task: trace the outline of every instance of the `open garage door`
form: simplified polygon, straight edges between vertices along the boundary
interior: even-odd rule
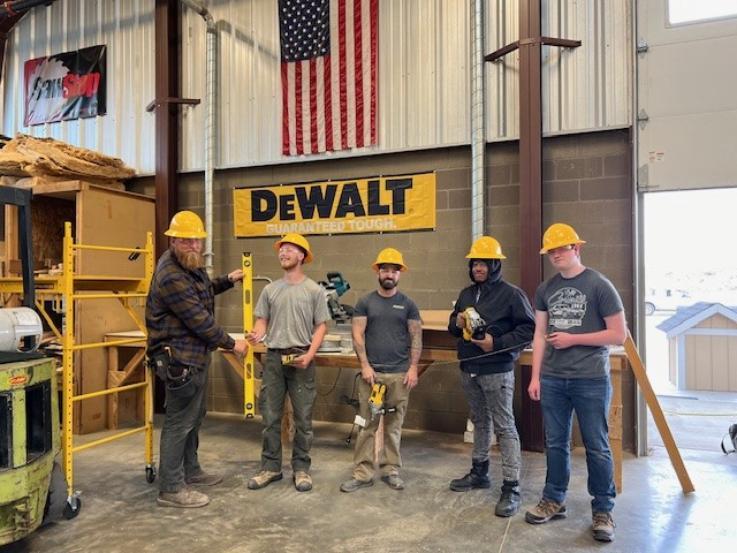
[[[737,186],[737,74],[735,56],[737,49],[737,0],[639,0],[637,9],[638,67],[638,186],[641,191],[677,190]]]

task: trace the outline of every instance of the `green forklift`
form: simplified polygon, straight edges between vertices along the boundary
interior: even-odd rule
[[[0,186],[0,206],[7,204],[18,206],[19,241],[23,280],[23,307],[0,309],[0,546],[22,539],[45,523],[62,518],[74,518],[79,512],[81,504],[77,498],[73,505],[68,502],[66,483],[57,458],[61,450],[58,394],[55,361],[37,351],[43,329],[41,319],[35,309],[35,300],[31,235],[31,191]]]

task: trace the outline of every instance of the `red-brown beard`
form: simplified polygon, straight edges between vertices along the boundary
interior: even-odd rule
[[[200,253],[192,251],[185,252],[174,249],[175,256],[180,264],[187,270],[192,271],[204,267],[204,257]]]

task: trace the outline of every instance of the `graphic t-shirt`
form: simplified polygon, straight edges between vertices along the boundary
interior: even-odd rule
[[[586,268],[583,272],[573,278],[567,279],[558,274],[541,284],[536,291],[535,300],[535,310],[548,312],[548,327],[544,333],[548,334],[559,331],[575,334],[591,333],[607,329],[604,318],[624,311],[621,298],[612,284],[608,279],[593,269]],[[566,378],[592,378],[606,376],[609,371],[608,346],[575,346],[564,349],[556,349],[547,344],[542,363],[542,374]]]

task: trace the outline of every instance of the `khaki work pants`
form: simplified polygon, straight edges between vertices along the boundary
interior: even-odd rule
[[[377,373],[376,380],[386,385],[386,390],[384,402],[385,407],[395,407],[397,411],[384,415],[384,446],[379,455],[379,465],[382,477],[394,474],[399,474],[399,469],[402,465],[400,451],[401,434],[402,426],[408,403],[409,391],[403,383],[406,373]],[[375,437],[381,417],[377,416],[372,420],[368,403],[371,392],[371,386],[361,379],[359,386],[359,413],[367,422],[367,426],[359,431],[354,452],[354,461],[353,478],[363,481],[372,480],[375,472],[374,459],[374,451]]]

